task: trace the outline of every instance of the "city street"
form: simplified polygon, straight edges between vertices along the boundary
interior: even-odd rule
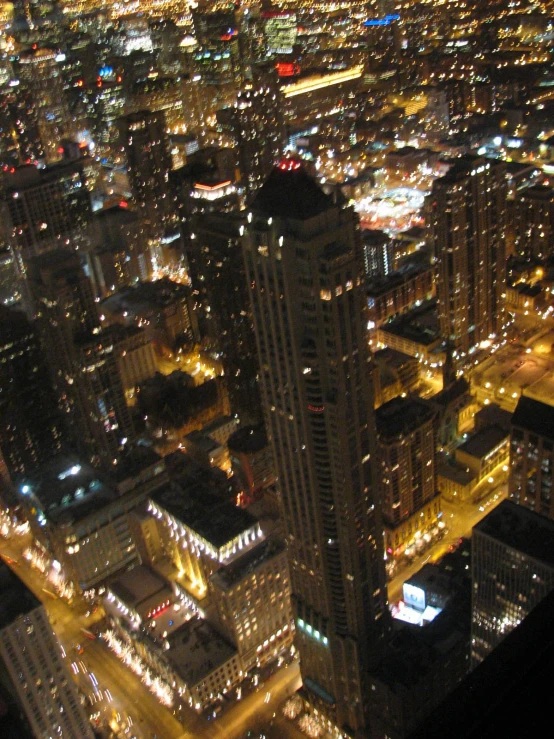
[[[456,545],[460,538],[469,537],[475,525],[507,496],[507,483],[502,483],[482,489],[478,501],[469,503],[452,503],[443,499],[442,503],[443,517],[448,532],[445,537],[417,558],[408,566],[400,570],[398,574],[388,583],[388,593],[389,603],[395,603],[402,598],[402,584],[415,574],[425,563],[437,561],[447,553],[452,545]]]
[[[300,675],[297,661],[280,669],[254,692],[229,706],[217,720],[209,722],[191,709],[187,709],[186,725],[179,724],[169,709],[162,706],[138,677],[119,661],[102,640],[88,638],[83,630],[89,631],[101,613],[86,617],[89,606],[78,600],[70,606],[66,601],[55,596],[45,585],[45,578],[23,558],[23,550],[32,543],[30,535],[8,539],[0,539],[0,553],[46,608],[55,632],[67,655],[67,663],[71,673],[88,701],[91,714],[97,712],[115,728],[116,719],[119,726],[127,727],[131,716],[132,727],[125,736],[140,739],[151,739],[156,736],[160,739],[238,739],[255,725],[269,724],[275,712],[280,717],[279,708],[285,699],[300,687]],[[297,737],[298,733],[293,725],[283,719],[280,737]],[[79,672],[70,667],[71,663],[76,663]],[[98,682],[96,690],[90,674]],[[91,703],[90,695],[99,702]]]

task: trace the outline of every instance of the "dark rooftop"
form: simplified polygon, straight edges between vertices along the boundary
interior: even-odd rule
[[[185,493],[180,486],[175,484],[166,486],[153,494],[152,499],[174,517],[218,549],[242,533],[257,525],[257,519],[251,514],[228,501],[223,500],[201,486],[189,488]]]
[[[4,562],[0,562],[0,629],[7,627],[20,616],[26,614],[40,606],[40,602],[24,584],[10,569]]]
[[[528,556],[554,566],[554,521],[540,515],[523,506],[518,505],[508,500],[504,500],[474,527],[474,531],[487,535]]]
[[[515,411],[512,417],[512,426],[526,429],[541,436],[554,440],[554,407],[525,396],[521,396],[519,400]]]
[[[503,441],[508,437],[508,431],[497,426],[489,426],[480,430],[472,436],[463,444],[459,447],[457,451],[461,451],[474,457],[481,458],[485,456],[499,445]]]
[[[37,469],[36,473],[23,479],[19,489],[23,500],[43,511],[45,518],[54,523],[72,522],[80,520],[118,498],[117,492],[106,485],[93,467],[72,455],[61,455],[53,459],[47,464]]]
[[[407,434],[413,431],[424,423],[428,422],[433,416],[433,410],[423,401],[415,399],[396,397],[379,407],[375,412],[377,432],[380,440],[384,442],[393,440],[403,434]]]
[[[275,167],[264,184],[258,192],[252,204],[252,210],[265,215],[303,221],[315,217],[330,208],[333,203],[332,198],[324,193],[313,177],[309,175],[301,165],[296,168],[289,168],[284,162],[295,162],[295,160],[283,160],[280,166]]]
[[[268,539],[258,545],[230,564],[222,568],[212,576],[212,580],[222,588],[226,590],[231,588],[238,582],[253,572],[268,560],[280,553],[284,550],[284,544]]]
[[[230,436],[228,440],[228,448],[232,451],[245,454],[258,452],[268,446],[268,440],[265,431],[261,427],[246,426],[239,429]]]
[[[171,587],[165,579],[146,565],[139,565],[127,571],[110,584],[109,588],[122,602],[136,610],[142,605],[148,602],[153,598],[163,597],[161,595],[171,596],[173,592]]]

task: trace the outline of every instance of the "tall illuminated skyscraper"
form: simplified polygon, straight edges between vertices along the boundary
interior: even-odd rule
[[[437,280],[440,324],[443,338],[449,341],[457,356],[463,356],[482,342],[492,340],[503,330],[504,322],[506,229],[507,225],[507,193],[506,164],[476,156],[465,156],[456,162],[447,174],[434,182],[429,200],[428,219],[428,239],[433,246],[438,264]]]
[[[275,461],[288,546],[294,610],[304,686],[311,702],[336,725],[362,731],[367,724],[364,676],[378,650],[386,621],[386,594],[380,509],[377,497],[376,445],[371,364],[366,333],[364,282],[359,225],[353,210],[334,203],[295,160],[283,160],[258,192],[248,216],[243,245],[259,357],[262,402]]]

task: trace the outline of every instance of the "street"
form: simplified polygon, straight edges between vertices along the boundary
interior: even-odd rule
[[[71,605],[47,589],[44,577],[23,558],[23,552],[31,543],[30,535],[8,539],[0,538],[0,554],[5,557],[18,576],[44,605],[55,632],[67,655],[67,664],[71,674],[87,699],[90,714],[100,712],[102,718],[115,728],[115,721],[123,729],[132,726],[124,736],[151,739],[154,735],[161,739],[238,739],[255,725],[269,723],[275,713],[279,716],[279,705],[300,686],[300,675],[297,661],[281,668],[264,684],[260,683],[258,689],[243,699],[228,706],[218,719],[210,722],[187,707],[185,726],[178,722],[170,710],[162,706],[143,683],[111,652],[102,640],[88,638],[82,629],[90,630],[100,614],[85,616],[89,606],[78,599]],[[280,737],[297,737],[296,727],[284,720]]]

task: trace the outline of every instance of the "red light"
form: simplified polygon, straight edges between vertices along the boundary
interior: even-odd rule
[[[59,146],[57,151],[59,154],[63,154],[64,153],[64,149],[63,146]]]
[[[279,162],[278,168],[283,171],[294,171],[299,170],[302,164],[300,160],[291,158],[284,158]]]
[[[296,75],[300,73],[300,67],[298,63],[292,62],[278,62],[275,66],[279,77],[288,77]]]
[[[128,207],[128,203],[127,202],[122,200],[122,201],[119,202],[119,207],[122,208],[126,208]]]

